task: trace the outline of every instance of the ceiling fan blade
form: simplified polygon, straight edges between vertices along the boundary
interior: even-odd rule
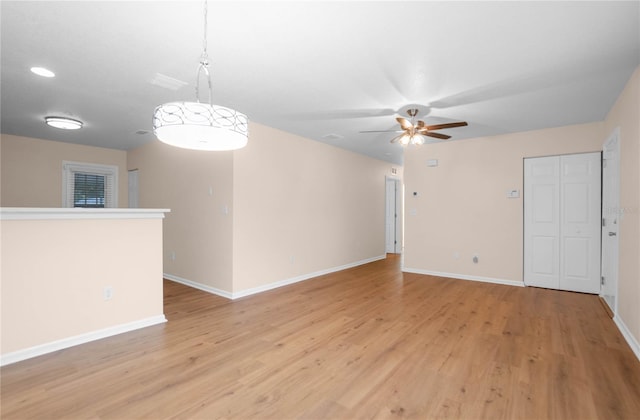
[[[399,135],[393,138],[390,142],[390,143],[394,144],[392,143],[397,143],[404,134],[400,134],[402,135]]]
[[[431,132],[429,131],[424,131],[426,132],[421,132],[420,134],[431,137],[445,140],[451,138],[451,136],[446,135],[438,133]]]
[[[404,133],[404,130],[365,130],[363,131],[359,131],[359,133]]]
[[[425,128],[425,122],[422,120],[418,120],[416,126],[417,129],[421,129]]]
[[[458,127],[467,126],[467,122],[456,122],[452,123],[448,123],[432,125],[424,127],[425,129],[430,131],[433,130],[438,130],[442,129]]]
[[[397,117],[396,119],[401,126],[403,130],[408,130],[414,127],[413,126],[407,119],[406,119],[402,117]]]

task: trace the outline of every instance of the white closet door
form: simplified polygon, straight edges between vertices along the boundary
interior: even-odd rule
[[[590,293],[598,293],[600,289],[600,257],[601,157],[600,153],[582,154],[525,159],[524,168],[524,230],[524,281],[526,285]]]
[[[545,157],[525,159],[524,164],[524,222],[525,238],[524,281],[526,285],[550,288],[560,288],[559,257],[560,227],[559,214],[560,182],[560,169],[558,157]]]
[[[561,216],[560,289],[590,293],[600,293],[600,242],[601,220],[601,153],[596,153],[563,156],[560,157],[561,175]]]

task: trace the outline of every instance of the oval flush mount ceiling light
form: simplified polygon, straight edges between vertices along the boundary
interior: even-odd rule
[[[81,121],[76,120],[65,117],[57,117],[49,116],[44,118],[47,125],[57,128],[62,129],[69,130],[73,130],[82,128],[83,124]]]
[[[55,73],[50,70],[43,67],[31,67],[30,71],[37,75],[48,78],[52,78],[55,77]]]

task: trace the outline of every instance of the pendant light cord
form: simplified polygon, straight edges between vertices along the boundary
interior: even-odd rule
[[[199,88],[201,72],[202,72],[206,75],[209,91],[209,104],[212,105],[213,104],[212,97],[212,88],[211,77],[210,73],[208,69],[209,64],[209,60],[207,50],[207,43],[208,21],[208,13],[207,0],[204,0],[203,14],[204,18],[204,25],[203,48],[203,52],[200,59],[200,64],[198,68],[197,74],[196,89],[196,99],[199,104],[200,101]]]

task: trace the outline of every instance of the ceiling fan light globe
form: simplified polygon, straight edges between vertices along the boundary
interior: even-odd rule
[[[425,142],[425,137],[419,134],[415,134],[417,135],[412,136],[411,143],[415,145],[423,145]]]
[[[405,146],[409,144],[411,141],[411,136],[410,136],[406,134],[402,136],[399,141],[401,145]]]

